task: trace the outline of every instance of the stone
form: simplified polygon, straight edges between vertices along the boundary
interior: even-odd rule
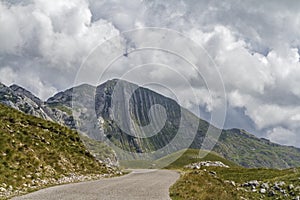
[[[285,182],[283,181],[278,182],[274,183],[280,187],[284,186],[285,184]]]
[[[292,184],[291,183],[288,187],[288,190],[293,190],[294,189],[294,185]]]
[[[217,173],[213,171],[209,171],[209,173],[213,175],[217,175]]]
[[[293,200],[300,200],[300,196],[296,196]]]
[[[202,165],[203,166],[208,167],[214,166],[212,167],[222,167],[229,168],[229,166],[228,166],[223,163],[219,161],[201,161],[203,162],[193,163],[185,166],[185,168],[196,169],[200,169]]]
[[[10,185],[9,184],[8,190],[12,191],[13,189],[14,188]]]
[[[258,185],[259,187],[259,182],[257,180],[253,180],[249,182],[249,185],[257,187]]]
[[[266,189],[265,188],[261,188],[260,191],[260,193],[265,194],[266,193]]]
[[[269,184],[267,183],[262,183],[261,186],[261,188],[268,189],[269,189]]]
[[[279,191],[283,194],[286,194],[286,190],[282,189]]]
[[[0,192],[6,192],[7,191],[4,187],[0,187]]]
[[[269,190],[268,196],[271,197],[272,197],[276,195],[275,191],[271,190],[270,192]]]
[[[278,184],[274,183],[276,184],[273,186],[274,189],[280,191],[281,189],[281,188]]]
[[[236,185],[237,184],[233,181],[231,181],[231,185],[235,187]]]

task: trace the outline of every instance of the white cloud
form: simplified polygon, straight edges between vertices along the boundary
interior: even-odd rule
[[[6,85],[10,85],[15,82],[17,77],[15,72],[8,66],[6,66],[1,68],[0,69],[0,74],[1,74],[0,78],[0,82],[6,84]]]
[[[249,124],[254,123],[256,134],[262,136],[268,134],[271,139],[286,144],[299,145],[294,142],[295,138],[299,138],[300,88],[300,65],[299,61],[300,35],[300,2],[296,1],[254,1],[248,2],[216,1],[142,1],[138,0],[128,1],[69,0],[53,1],[32,0],[24,1],[15,0],[11,1],[0,1],[0,81],[7,84],[16,83],[29,89],[44,99],[51,95],[55,92],[72,86],[76,73],[82,61],[96,45],[124,31],[135,28],[151,26],[174,29],[183,33],[205,48],[215,62],[222,76],[227,91],[230,116],[243,117],[243,124],[248,120]],[[208,111],[212,111],[220,105],[218,96],[223,92],[214,84],[216,80],[212,70],[208,67],[201,69],[210,85],[209,92],[200,76],[194,70],[170,55],[155,53],[147,54],[143,52],[132,59],[128,58],[132,65],[122,59],[111,74],[115,76],[121,75],[133,68],[135,64],[143,64],[150,61],[168,65],[173,68],[173,72],[166,68],[144,68],[127,78],[138,83],[157,81],[175,93],[181,103],[192,109],[199,105]],[[194,99],[189,86],[178,79],[173,78],[179,74],[190,82],[198,98]],[[197,64],[206,59],[207,55],[203,54],[191,60]],[[181,50],[189,56],[189,50],[181,42],[176,50]],[[284,140],[283,134],[291,136]],[[226,127],[231,127],[230,122]]]
[[[300,141],[299,135],[298,135],[294,132],[288,129],[280,127],[276,127],[271,130],[267,132],[267,138],[271,140],[272,142],[281,143],[279,144],[298,146],[298,145]]]

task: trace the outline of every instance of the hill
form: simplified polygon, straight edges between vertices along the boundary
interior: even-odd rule
[[[78,134],[64,126],[32,116],[24,114],[9,107],[0,104],[0,161],[0,198],[34,190],[50,185],[85,180],[107,176],[111,176],[116,174],[116,170],[97,160],[94,155],[87,151]]]
[[[199,150],[192,149],[188,149],[180,158],[167,167],[169,169],[175,169],[181,172],[180,178],[170,189],[170,195],[173,200],[193,199],[197,200],[216,199],[228,200],[253,199],[298,199],[300,196],[300,168],[287,169],[281,170],[277,169],[255,168],[246,168],[238,166],[231,162],[214,153],[209,153],[205,158],[196,158],[199,154]],[[222,162],[225,166],[219,164],[219,166],[210,166],[206,163],[218,163],[214,161]],[[204,163],[208,166],[196,164],[189,165],[193,163]],[[167,159],[175,155],[171,155],[161,159]]]
[[[205,155],[204,157],[199,157],[199,153],[200,153],[198,149],[186,149],[188,150],[184,150],[183,149],[184,153],[180,152],[176,152],[172,154],[166,156],[157,160],[156,162],[159,166],[159,163],[164,163],[174,159],[173,157],[177,158],[179,156],[175,154],[180,154],[180,157],[173,162],[165,168],[170,169],[180,169],[189,164],[204,161],[219,161],[228,166],[232,167],[236,167],[239,166],[235,163],[224,158],[216,153],[212,152],[205,152],[201,151],[206,154]]]
[[[127,160],[139,157],[140,153],[144,153],[148,155],[153,162],[158,159],[180,150],[188,148],[201,149],[205,150],[206,146],[203,143],[207,131],[210,124],[196,116],[173,100],[151,90],[123,80],[114,79],[106,82],[96,87],[85,84],[71,88],[65,91],[60,92],[41,104],[42,106],[35,108],[38,110],[42,109],[51,120],[58,122],[72,128],[77,127],[80,132],[95,140],[106,140],[114,145],[120,159]],[[300,148],[285,146],[273,143],[265,139],[257,138],[252,134],[240,129],[221,130],[214,126],[210,131],[220,131],[221,133],[219,140],[208,137],[210,142],[216,143],[213,150],[221,156],[242,166],[250,167],[287,168],[300,166]],[[20,105],[33,97],[20,89],[16,90],[17,86],[11,87],[2,86],[0,102],[4,102],[8,105],[19,108],[22,112],[26,112]],[[153,116],[149,115],[149,111],[153,112]],[[159,127],[159,131],[155,130],[155,127]],[[122,151],[130,155],[124,155],[121,151]],[[77,112],[71,115],[74,110]],[[149,125],[154,124],[154,128]],[[167,117],[164,120],[162,116]],[[34,98],[34,102],[38,101]],[[17,100],[21,97],[22,100]]]

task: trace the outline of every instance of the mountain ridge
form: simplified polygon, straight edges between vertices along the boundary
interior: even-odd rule
[[[179,136],[179,141],[173,145],[175,149],[167,149],[171,152],[189,147],[199,149],[205,149],[202,144],[210,124],[179,105],[176,101],[163,95],[151,90],[123,80],[113,79],[105,82],[97,86],[92,86],[88,84],[83,84],[58,93],[51,97],[41,105],[47,110],[60,113],[60,115],[52,115],[51,120],[58,122],[72,128],[78,127],[79,121],[88,125],[83,125],[81,131],[91,138],[98,140],[109,140],[122,149],[129,152],[143,153],[157,151],[163,148],[175,138]],[[293,147],[281,145],[273,143],[266,139],[260,139],[244,130],[240,129],[231,129],[221,130],[213,126],[216,131],[220,130],[221,134],[217,141],[213,138],[209,138],[209,142],[216,142],[213,150],[228,159],[246,167],[267,167],[284,168],[300,166],[300,149]],[[149,118],[149,112],[152,106],[158,104],[163,106],[167,114],[166,122],[160,131],[156,135],[146,138],[138,137],[145,133],[139,127],[144,127],[151,123],[151,115]],[[81,99],[80,106],[86,105],[88,111],[96,112],[96,117],[91,116],[89,112],[80,112],[79,119],[74,119],[72,115],[72,101]],[[126,119],[127,116],[133,119],[125,128],[115,119]],[[125,101],[128,101],[128,113],[123,113],[120,109]],[[187,137],[192,145],[186,146],[188,142],[184,143]],[[157,107],[155,112],[162,113],[161,108]],[[0,87],[0,94],[8,90],[3,90],[3,86]],[[179,128],[183,120],[184,130]],[[193,137],[192,131],[196,132],[194,138]],[[59,116],[65,116],[64,120]],[[117,84],[119,88],[115,89]],[[132,93],[132,88],[135,89]],[[3,97],[0,102],[3,102]]]

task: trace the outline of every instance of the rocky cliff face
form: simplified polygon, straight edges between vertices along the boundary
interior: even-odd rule
[[[49,114],[46,114],[50,111],[49,110],[40,99],[31,94],[30,92],[16,85],[12,85],[11,87],[8,87],[2,84],[0,86],[0,100],[2,103],[14,108],[27,114],[43,118],[44,119],[50,120],[52,119]]]
[[[208,143],[202,144],[210,125],[205,121],[200,119],[187,110],[178,105],[176,101],[172,100],[146,88],[143,88],[129,82],[115,79],[106,82],[96,87],[85,84],[67,90],[59,93],[50,98],[45,102],[40,101],[29,93],[15,86],[10,88],[0,85],[0,101],[24,112],[45,118],[49,118],[54,121],[64,124],[72,128],[76,127],[90,138],[98,140],[108,140],[117,147],[128,152],[142,153],[162,152],[154,156],[159,157],[178,150],[189,147],[200,149],[206,149],[208,144],[214,142],[216,144],[213,150],[226,158],[246,167],[270,167],[283,168],[296,166],[300,166],[300,149],[292,147],[283,146],[272,143],[265,139],[260,139],[242,130],[237,129],[227,130],[220,130],[214,127],[209,131],[221,131],[222,133],[217,142],[214,138],[209,138]]]

